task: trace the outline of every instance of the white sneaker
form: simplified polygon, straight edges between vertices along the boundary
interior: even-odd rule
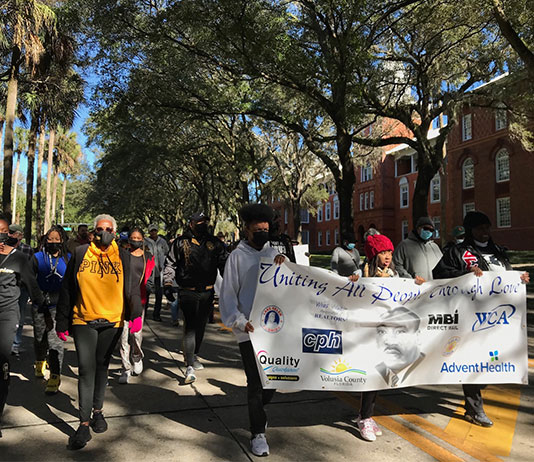
[[[141,359],[138,361],[134,361],[133,364],[133,371],[135,375],[140,375],[143,371],[143,360]]]
[[[195,370],[193,366],[188,366],[186,370],[185,379],[185,384],[188,384],[193,383],[196,379]]]
[[[255,455],[260,457],[269,455],[269,447],[267,443],[265,433],[258,433],[260,434],[253,435],[251,439],[251,452]]]
[[[358,422],[358,429],[362,438],[363,439],[367,441],[375,441],[376,439],[376,434],[375,434],[371,420],[373,419],[369,418],[367,419],[363,419]]]
[[[118,380],[119,384],[126,384],[129,382],[130,374],[131,376],[131,371],[127,370],[123,370],[122,374],[121,375]]]
[[[194,357],[194,359],[193,366],[195,370],[200,370],[204,369],[204,367],[202,363],[199,360],[196,354]]]

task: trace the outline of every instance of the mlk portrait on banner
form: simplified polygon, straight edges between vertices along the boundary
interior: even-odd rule
[[[382,361],[376,365],[376,369],[389,387],[395,387],[401,385],[424,359],[425,355],[420,348],[420,329],[421,320],[417,314],[404,307],[397,307],[381,315],[376,327],[377,333],[377,341]]]

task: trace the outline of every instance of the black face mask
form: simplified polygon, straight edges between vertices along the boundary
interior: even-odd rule
[[[45,242],[45,248],[46,252],[52,255],[53,255],[61,250],[61,243],[56,243],[58,242],[51,243],[47,242],[46,244]]]
[[[253,233],[253,237],[252,239],[253,243],[260,247],[263,247],[265,243],[269,240],[269,233],[266,231],[257,231]]]
[[[8,233],[0,233],[0,243],[1,243],[5,244],[9,237]]]
[[[17,238],[13,237],[8,235],[7,239],[5,240],[5,244],[9,246],[15,247],[18,243],[19,242]]]
[[[130,247],[134,250],[136,250],[143,247],[144,243],[143,241],[129,240]]]
[[[96,243],[106,247],[110,245],[113,242],[114,238],[114,234],[110,233],[106,231],[101,231],[96,233],[95,234],[95,241]]]
[[[194,229],[195,233],[198,235],[204,235],[208,234],[208,224],[206,223],[201,223],[199,224],[195,224]]]

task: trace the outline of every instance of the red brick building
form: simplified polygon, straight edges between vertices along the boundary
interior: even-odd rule
[[[526,152],[519,143],[511,141],[506,111],[477,108],[466,108],[460,124],[453,129],[447,141],[446,175],[442,177],[438,174],[432,180],[428,201],[428,212],[435,225],[437,243],[441,242],[442,218],[442,198],[445,205],[445,222],[447,231],[462,223],[465,212],[476,209],[482,211],[490,217],[493,225],[493,236],[496,242],[514,250],[534,249],[534,185],[530,183],[534,168],[534,153]],[[412,228],[412,201],[417,173],[415,151],[406,144],[385,149],[379,163],[357,167],[353,199],[354,231],[361,248],[365,230],[373,227],[390,237],[395,245],[405,238]],[[309,243],[311,252],[329,253],[339,244],[339,210],[334,182],[330,180],[323,183],[330,194],[327,201],[318,205],[316,217],[302,211],[302,243]],[[287,233],[291,234],[292,227],[290,214],[284,225]],[[283,206],[279,201],[273,204],[284,215]],[[430,140],[438,134],[436,129],[429,133]],[[442,186],[442,178],[446,178],[446,184]]]

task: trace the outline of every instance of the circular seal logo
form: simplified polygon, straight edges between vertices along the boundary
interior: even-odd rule
[[[445,347],[443,352],[443,356],[449,356],[453,354],[456,350],[461,339],[457,336],[454,336],[449,339]]]
[[[263,329],[267,332],[271,333],[275,333],[279,332],[282,328],[284,323],[284,316],[282,310],[278,307],[274,305],[270,305],[263,310],[261,314],[260,320],[260,324]]]

